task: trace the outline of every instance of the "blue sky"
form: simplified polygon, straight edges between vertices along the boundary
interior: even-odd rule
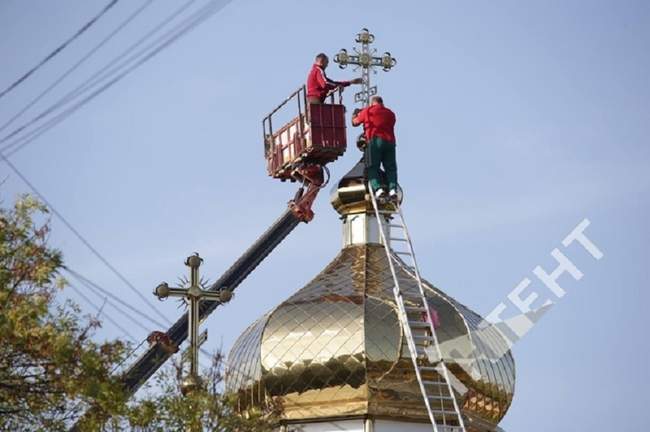
[[[376,36],[376,49],[389,51],[399,60],[395,70],[374,76],[387,103],[398,115],[398,159],[401,183],[406,192],[405,209],[424,276],[481,314],[488,314],[525,277],[531,278],[542,300],[545,288],[531,274],[537,264],[551,272],[556,264],[549,251],[560,247],[585,275],[579,282],[564,274],[559,281],[568,293],[514,349],[518,369],[515,401],[502,426],[508,431],[559,431],[596,430],[615,425],[617,430],[639,430],[650,423],[648,404],[648,295],[650,148],[650,4],[642,1],[599,1],[387,2],[233,0],[218,14],[10,159],[91,243],[147,297],[160,280],[174,281],[186,273],[183,258],[196,250],[205,258],[203,273],[214,280],[282,212],[295,187],[266,178],[260,138],[262,117],[303,82],[314,54],[353,47],[355,34],[366,25]],[[232,302],[206,321],[210,336],[207,348],[228,347],[248,324],[301,287],[335,256],[340,246],[340,224],[324,193],[315,205],[316,220],[296,230],[241,286]],[[0,5],[0,87],[6,86],[40,60],[102,8],[105,1],[4,1]],[[16,90],[0,100],[0,122],[14,114],[144,1],[119,2],[97,25]],[[35,115],[164,18],[179,2],[159,0],[23,119]],[[52,243],[64,252],[67,264],[147,313],[148,308],[55,218]],[[560,241],[585,217],[592,222],[586,233],[605,254],[598,262],[578,247],[563,249]],[[0,193],[5,204],[27,188],[2,162],[0,176],[5,180]],[[360,157],[353,146],[331,169],[336,180]],[[173,322],[180,313],[173,302],[156,303]],[[328,71],[334,79],[355,76],[332,65]],[[108,322],[98,337],[122,336]],[[65,292],[91,313],[92,309],[72,292]],[[129,328],[139,339],[147,332]],[[352,108],[352,92],[346,92],[347,104]]]

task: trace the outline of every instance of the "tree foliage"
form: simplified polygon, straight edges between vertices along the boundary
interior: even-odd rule
[[[178,364],[164,370],[157,378],[154,387],[159,389],[156,395],[144,398],[131,407],[128,416],[131,427],[135,430],[146,432],[160,432],[174,430],[210,431],[219,432],[239,431],[272,432],[275,416],[280,413],[278,405],[270,408],[271,412],[264,414],[252,410],[240,416],[236,411],[235,399],[221,394],[222,374],[222,356],[216,353],[211,365],[203,374],[203,387],[186,396],[182,395],[178,385],[181,379],[182,367]]]
[[[85,400],[93,399],[109,408],[124,401],[117,397],[120,393],[116,380],[110,377],[110,369],[123,353],[125,345],[118,341],[99,344],[92,341],[90,336],[99,323],[89,318],[80,318],[80,310],[73,303],[56,304],[56,295],[63,285],[56,272],[62,265],[61,253],[47,246],[49,227],[47,221],[37,225],[34,218],[46,214],[46,207],[30,197],[20,198],[11,210],[0,210],[0,424],[8,430],[62,430],[70,419],[77,415]]]
[[[80,429],[84,431],[119,431],[126,430],[149,431],[185,430],[200,431],[270,431],[273,417],[259,413],[246,416],[238,415],[230,398],[221,394],[221,358],[218,354],[203,378],[204,386],[187,397],[182,396],[179,390],[177,368],[169,367],[157,374],[155,383],[144,396],[130,402],[122,390],[119,377],[112,373],[126,358],[130,345],[120,340],[98,342],[93,339],[94,331],[102,325],[99,320],[83,314],[77,305],[69,301],[59,301],[57,296],[67,283],[58,273],[63,266],[62,253],[48,246],[49,224],[46,207],[30,196],[22,196],[11,209],[0,208],[0,430],[23,431],[64,431],[81,418]],[[91,407],[100,415],[82,416]]]

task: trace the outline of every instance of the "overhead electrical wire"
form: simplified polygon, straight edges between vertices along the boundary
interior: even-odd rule
[[[137,315],[150,321],[155,324],[160,326],[161,324],[155,320],[122,300],[104,288],[77,272],[67,267],[64,267],[65,272],[74,278],[100,298],[109,298],[127,308]],[[144,325],[131,316],[130,314],[115,304],[108,300],[108,304],[138,326],[148,332],[152,330],[151,328]],[[209,358],[211,358],[211,354],[202,348],[199,348],[202,353]]]
[[[190,0],[178,9],[167,19],[88,79],[57,102],[35,117],[1,139],[0,143],[4,143],[49,115],[53,112],[79,98],[85,93],[90,92],[93,88],[97,88],[84,98],[64,111],[51,118],[45,123],[28,132],[24,135],[7,144],[0,149],[3,153],[9,150],[8,156],[12,155],[50,129],[109,88],[133,71],[151,59],[181,37],[209,18],[228,4],[232,0],[212,0],[171,29],[125,60],[123,58],[157,32],[166,24],[193,4],[196,0]]]
[[[20,137],[20,148],[28,144],[32,141],[130,73],[217,12],[232,0],[221,1],[211,0],[207,4],[140,51],[108,72],[108,68],[125,56],[158,30],[162,25],[157,26],[152,32],[115,59],[74,91],[68,94],[54,106],[35,118],[31,123],[21,126],[20,131],[24,130],[32,124],[66,103],[110,78],[112,74],[116,76],[71,108],[65,111],[64,115],[59,114],[53,122],[51,118],[48,123],[29,133],[28,138]],[[164,320],[169,323],[171,322],[162,314],[112,265],[68,222],[34,186],[6,157],[3,151],[16,143],[12,143],[0,150],[0,156],[23,182],[29,187],[93,254],[146,303]],[[117,33],[114,31],[80,61],[67,71],[43,93],[48,92],[113,36]],[[143,315],[149,320],[162,327],[160,323],[120,300],[119,297],[112,296],[113,299],[136,313]],[[164,23],[169,22],[197,0],[190,0],[167,19]],[[38,101],[34,99],[29,105],[2,127],[4,128]],[[144,8],[150,3],[147,3],[125,22],[121,24],[122,28]],[[19,148],[15,148],[10,154],[15,153]],[[12,132],[11,136],[15,136],[17,132]],[[86,280],[85,284],[92,283]],[[43,94],[36,98],[42,98]],[[104,290],[105,294],[110,293]],[[123,68],[122,72],[118,71]]]
[[[61,52],[70,44],[85,32],[113,7],[117,4],[119,0],[111,0],[99,13],[73,34],[73,36],[68,39],[51,52],[35,66],[28,71],[11,84],[4,90],[0,92],[0,99],[16,88],[39,69]]]
[[[10,168],[33,192],[38,197],[43,201],[51,212],[60,219],[63,224],[90,250],[93,255],[97,258],[115,275],[126,285],[159,316],[167,323],[171,323],[171,321],[155,307],[151,301],[147,298],[120,272],[94,247],[90,243],[77,229],[72,226],[72,225],[40,192],[11,162],[5,155],[0,152],[0,156]]]
[[[106,71],[162,28],[181,14],[197,0],[188,0],[160,23],[121,53],[111,60],[83,82],[72,90],[67,93],[55,103],[24,124],[17,128],[7,135],[0,139],[0,143],[5,142],[45,117],[51,113],[80,95],[85,91],[90,90],[94,85],[98,85],[104,80],[110,77],[111,73],[116,73],[123,64],[108,73]],[[4,146],[1,151],[7,150],[8,146]]]
[[[89,304],[98,311],[98,314],[103,310],[98,306],[83,293],[83,291],[68,281],[68,286],[74,290],[85,302]],[[132,334],[122,326],[108,314],[104,312],[104,317],[112,324],[125,334],[131,341],[136,342],[137,340]]]
[[[11,156],[65,119],[126,76],[132,71],[146,62],[171,43],[191,28],[185,28],[182,33],[175,34],[173,38],[138,60],[138,62],[131,65],[128,69],[124,70],[119,74],[84,98],[66,110],[49,119],[48,121],[7,145],[1,148],[0,151],[4,152],[8,150],[7,156]],[[83,92],[92,89],[94,85],[100,84],[103,81],[100,79],[66,101],[74,100],[74,98],[83,94]],[[47,112],[35,119],[33,123],[41,119],[54,110],[52,106]],[[198,18],[207,20],[207,16]],[[1,143],[6,142],[4,137],[0,142]],[[54,108],[58,108],[66,103],[64,103]]]
[[[123,300],[111,292],[77,272],[66,267],[64,269],[67,273],[92,292],[99,297],[104,296],[111,299],[109,304],[128,319],[146,332],[151,332],[155,327],[160,328],[164,327],[164,324],[146,314]],[[116,305],[118,304],[132,312],[135,315],[143,318],[153,324],[148,326],[143,324],[134,318],[132,314],[130,314]]]
[[[55,88],[66,78],[76,70],[118,34],[149,6],[153,3],[153,0],[146,0],[144,4],[137,9],[123,21],[110,33],[89,51],[84,56],[68,69],[51,84],[24,107],[3,124],[0,127],[0,132],[4,130],[29,109],[37,103]]]

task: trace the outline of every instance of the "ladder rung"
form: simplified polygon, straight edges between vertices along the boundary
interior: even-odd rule
[[[407,239],[399,238],[390,237],[389,240],[390,241],[395,241],[408,242],[408,240]]]
[[[439,432],[465,432],[465,431],[461,426],[441,425],[437,425],[437,428]]]
[[[403,296],[408,295],[410,300],[416,300],[420,302],[421,303],[422,302],[424,298],[421,293],[417,288],[413,287],[415,288],[406,289],[406,288],[400,292]]]
[[[404,226],[403,225],[393,224],[389,224],[387,225],[391,228],[397,228],[404,229]]]
[[[405,270],[409,272],[413,273],[413,276],[417,276],[417,272],[415,268],[415,267],[406,265],[408,266],[404,266]]]
[[[454,398],[450,396],[436,395],[429,395],[427,396],[429,399],[438,400],[453,400]]]
[[[420,336],[414,335],[413,338],[416,342],[429,342],[434,343],[435,341],[435,339],[431,336]]]
[[[419,304],[422,304],[422,300],[421,297],[414,297],[416,296],[410,297],[406,297],[407,294],[411,295],[409,294],[411,293],[400,293],[404,301],[408,301]]]
[[[443,381],[436,381],[424,380],[422,381],[424,385],[437,386],[446,386],[446,383]],[[420,369],[422,369],[421,367]]]
[[[458,416],[458,412],[457,414],[456,411],[442,410],[433,410],[431,411],[435,414],[442,415],[451,415]]]
[[[429,328],[430,326],[431,325],[427,322],[421,321],[408,321],[409,326],[415,328]]]
[[[395,254],[401,255],[405,255],[412,256],[412,254],[410,252],[406,251],[394,251]]]
[[[418,306],[419,307],[410,306],[406,306],[404,307],[407,313],[415,313],[419,312],[424,313],[428,310],[424,307]]]
[[[437,367],[427,366],[420,366],[419,369],[420,371],[425,372],[434,372],[439,373],[438,369]]]
[[[422,296],[420,292],[419,291],[415,291],[415,288],[401,290],[401,287],[400,289],[400,293],[403,297],[408,294],[410,300],[416,300],[420,302],[421,304],[422,300]]]

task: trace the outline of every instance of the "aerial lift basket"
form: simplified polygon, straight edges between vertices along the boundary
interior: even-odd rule
[[[293,181],[297,179],[294,173],[301,166],[312,164],[323,166],[335,160],[345,152],[347,145],[346,139],[345,108],[342,102],[342,89],[338,88],[329,94],[324,104],[308,104],[305,86],[302,86],[288,97],[268,115],[263,120],[264,148],[268,174],[274,178]],[[282,114],[286,115],[286,109],[291,110],[290,104],[297,103],[297,115],[288,122],[278,129],[274,129],[273,124]]]

